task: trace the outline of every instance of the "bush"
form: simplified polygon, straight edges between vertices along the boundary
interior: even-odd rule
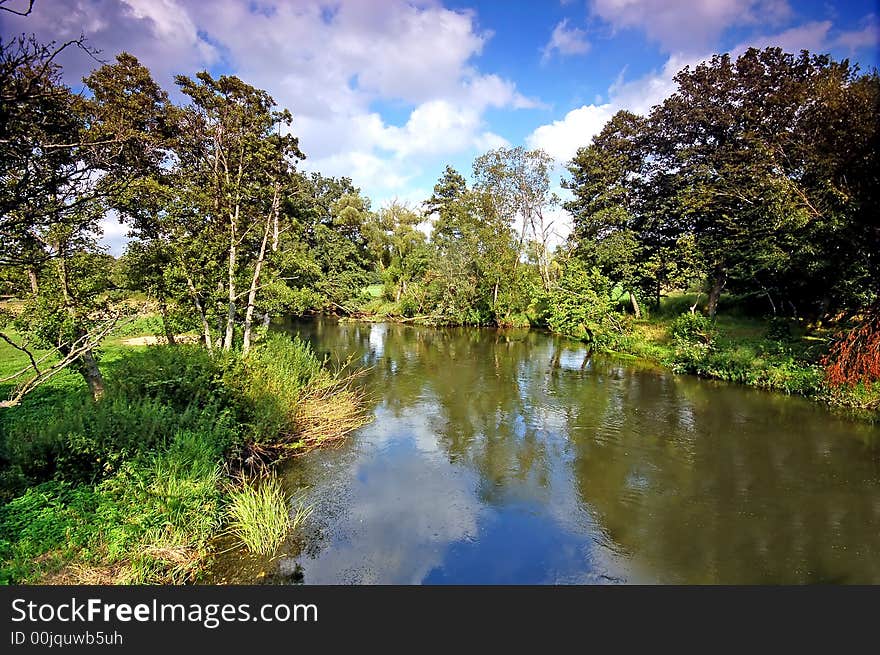
[[[407,293],[402,296],[399,303],[399,310],[402,315],[409,318],[416,316],[420,309],[420,301],[411,293]]]
[[[0,458],[4,498],[12,500],[0,509],[0,581],[37,580],[71,562],[76,565],[63,569],[66,582],[184,582],[194,578],[208,551],[208,542],[221,526],[224,506],[220,467],[224,460],[258,465],[290,450],[315,446],[348,433],[366,421],[361,393],[349,387],[350,379],[329,374],[305,342],[278,334],[257,345],[247,357],[226,353],[211,354],[199,348],[158,346],[128,352],[108,374],[108,392],[98,403],[80,390],[54,405],[39,400],[3,413]]]
[[[200,346],[183,344],[176,346],[155,346],[129,353],[113,365],[108,374],[108,386],[114,396],[129,399],[149,398],[159,403],[180,409],[194,405],[205,406],[216,403],[229,404],[232,400],[228,389],[224,382],[224,376],[237,366],[235,359],[223,353],[213,354]]]
[[[32,488],[0,509],[0,554],[5,562],[0,578],[8,582],[31,578],[41,573],[41,566],[34,567],[35,558],[55,568],[72,558],[94,565],[121,562],[126,564],[125,582],[188,581],[207,552],[208,542],[222,520],[219,459],[224,445],[211,433],[181,432],[174,436],[167,450],[125,462],[115,474],[96,486],[84,484],[75,487],[65,482],[47,482]]]
[[[294,432],[296,409],[304,389],[326,375],[321,361],[317,359],[309,345],[297,336],[292,339],[286,335],[274,334],[254,348],[244,360],[244,371],[233,376],[227,375],[226,383],[237,390],[243,409],[242,421],[247,425],[247,439],[256,443],[272,441],[282,435],[288,436]]]
[[[612,301],[607,292],[613,286],[596,268],[588,269],[580,260],[572,259],[566,263],[564,271],[557,285],[546,296],[546,300],[538,299],[533,306],[546,308],[546,322],[551,331],[583,339],[600,348],[608,348],[620,334],[626,331],[627,319],[624,315],[614,311]]]
[[[678,316],[671,325],[670,331],[675,341],[685,344],[703,344],[710,347],[714,344],[717,334],[714,321],[698,312],[693,313],[687,312]]]
[[[232,446],[234,422],[229,411],[216,405],[206,406],[192,405],[182,410],[150,398],[133,399],[113,394],[97,404],[87,398],[76,398],[59,405],[51,414],[37,415],[34,420],[24,420],[13,423],[4,438],[3,455],[6,461],[5,482],[12,493],[24,486],[52,478],[74,482],[94,482],[117,471],[123,462],[167,444],[175,433],[181,430],[198,430],[211,435],[214,442]]]

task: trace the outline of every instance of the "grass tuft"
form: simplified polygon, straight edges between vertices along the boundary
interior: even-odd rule
[[[229,522],[228,530],[252,552],[266,556],[275,554],[290,532],[299,527],[311,513],[312,509],[299,502],[292,515],[290,501],[277,478],[269,477],[256,482],[245,483],[229,492],[230,502],[227,510]]]

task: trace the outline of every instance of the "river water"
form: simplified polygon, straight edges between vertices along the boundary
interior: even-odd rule
[[[301,489],[315,509],[300,539],[267,571],[269,581],[317,583],[520,583],[880,583],[880,428],[845,418],[806,400],[671,373],[629,361],[589,356],[582,344],[536,331],[441,329],[320,319],[288,326],[333,360],[353,355],[355,364],[370,367],[364,380],[375,419],[335,449],[315,452],[290,463],[281,473],[289,490]]]

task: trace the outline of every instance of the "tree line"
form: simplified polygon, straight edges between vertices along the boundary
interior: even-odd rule
[[[65,48],[88,48],[82,41],[48,45],[23,35],[0,45],[0,286],[25,303],[6,321],[16,329],[0,337],[27,354],[30,363],[12,403],[69,364],[81,371],[96,399],[104,390],[94,351],[126,310],[125,298],[144,293],[157,306],[169,344],[182,331],[195,331],[207,350],[247,350],[272,317],[322,309],[351,313],[371,307],[365,287],[381,282],[385,313],[436,324],[545,325],[560,332],[596,335],[621,330],[628,312],[639,318],[671,290],[695,288],[704,294],[707,314],[714,317],[722,292],[734,293],[770,315],[819,320],[854,318],[877,305],[880,286],[880,223],[876,220],[878,75],[824,55],[751,49],[736,59],[722,54],[676,75],[676,91],[645,117],[621,110],[568,164],[564,185],[572,198],[563,204],[551,191],[554,162],[546,153],[521,147],[497,148],[475,158],[470,182],[449,166],[419,208],[394,202],[376,211],[351,180],[304,172],[292,114],[269,95],[234,76],[176,76],[177,104],[134,56],[124,52],[83,79],[88,93],[77,94],[64,84],[57,57]],[[99,223],[109,215],[126,224],[131,241],[117,262],[98,245]],[[572,233],[559,245],[553,218],[559,205],[572,216]],[[36,357],[38,348],[51,348],[59,357]]]
[[[722,290],[755,299],[771,314],[814,319],[857,313],[876,302],[880,285],[880,224],[877,220],[878,169],[877,165],[880,86],[876,70],[865,75],[847,61],[836,61],[827,55],[787,54],[778,48],[750,49],[736,59],[724,54],[675,75],[676,91],[645,117],[621,110],[570,163],[568,186],[575,198],[566,204],[575,226],[569,243],[574,252],[641,297],[658,302],[661,289],[703,281],[709,316],[715,315]]]

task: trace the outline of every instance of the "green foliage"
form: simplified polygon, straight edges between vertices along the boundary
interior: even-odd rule
[[[313,444],[337,437],[341,425],[360,426],[358,397],[329,374],[305,342],[275,334],[257,345],[245,358],[233,353],[212,354],[195,346],[157,346],[125,352],[110,369],[108,394],[97,403],[80,390],[64,400],[59,393],[46,404],[33,402],[36,396],[0,415],[4,429],[0,443],[0,472],[5,505],[0,507],[0,581],[35,580],[46,574],[57,574],[67,563],[124,582],[182,582],[194,579],[209,552],[209,543],[227,517],[226,502],[247,503],[223,486],[221,468],[225,459],[241,463],[248,448],[266,452],[280,441],[304,439]],[[264,540],[268,530],[275,545],[285,534],[287,504],[279,489],[264,488],[250,525]],[[295,519],[302,522],[309,510],[300,504]],[[284,522],[277,511],[271,524],[271,508],[284,507]]]
[[[232,423],[229,410],[215,405],[192,405],[179,409],[152,398],[128,398],[116,394],[96,404],[88,397],[75,398],[54,407],[52,411],[23,417],[11,424],[0,445],[3,462],[3,482],[8,492],[51,477],[78,482],[92,482],[117,472],[124,462],[155,449],[163,447],[178,430],[201,429],[230,446],[233,440]]]
[[[28,489],[25,493],[0,507],[0,559],[4,563],[0,567],[0,584],[8,584],[25,579],[34,572],[35,561],[52,566],[44,554],[60,550],[59,559],[68,556],[80,545],[88,542],[88,528],[94,523],[86,519],[96,507],[94,493],[88,488],[76,488],[64,483],[46,482]]]
[[[157,346],[130,353],[111,368],[108,375],[113,395],[126,399],[149,399],[182,411],[190,406],[230,405],[233,401],[223,379],[229,370],[234,370],[238,364],[234,356],[223,354],[214,354],[199,346],[187,344],[175,346]]]
[[[791,325],[788,319],[780,317],[774,317],[768,322],[766,334],[766,338],[771,341],[786,341],[792,338]]]
[[[714,321],[708,317],[698,312],[688,312],[680,315],[673,322],[670,329],[672,335],[676,342],[684,345],[701,344],[710,349],[715,341],[717,334]]]
[[[622,110],[569,163],[570,178],[563,183],[575,197],[565,205],[574,218],[570,244],[586,263],[597,266],[615,282],[658,305],[665,289],[686,288],[696,280],[703,280],[707,314],[715,316],[721,290],[761,298],[774,314],[820,318],[842,310],[856,313],[870,305],[880,288],[880,268],[874,255],[880,248],[872,208],[876,206],[876,149],[880,80],[875,70],[864,75],[848,61],[834,61],[829,55],[791,54],[773,48],[749,49],[736,58],[723,53],[675,75],[676,90],[644,118]]]
[[[74,557],[83,562],[103,565],[124,560],[129,566],[131,576],[127,582],[184,581],[191,576],[198,561],[206,555],[208,541],[219,527],[222,516],[222,497],[218,462],[224,446],[215,433],[181,431],[175,435],[167,449],[147,454],[125,463],[117,473],[96,486],[86,485],[73,486],[65,482],[48,482],[35,486],[0,508],[0,553],[5,563],[0,572],[0,579],[10,582],[29,578],[44,571],[32,561],[37,558],[51,569]]]
[[[608,293],[612,286],[608,279],[595,268],[589,269],[579,259],[571,259],[566,262],[562,275],[556,284],[550,291],[544,304],[547,308],[545,319],[548,327],[555,332],[584,339],[600,348],[608,348],[617,337],[625,331],[624,317],[615,311],[610,297]]]

